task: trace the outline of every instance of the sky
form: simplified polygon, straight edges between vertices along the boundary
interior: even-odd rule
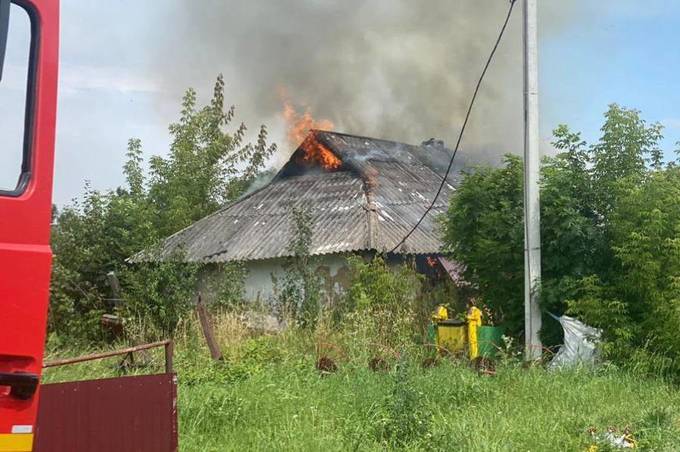
[[[335,122],[339,131],[414,142],[436,136],[451,144],[460,126],[460,115],[507,8],[505,0],[440,0],[425,14],[410,6],[419,2],[391,2],[372,0],[351,3],[325,0],[273,1],[206,0],[202,2],[113,0],[109,1],[61,0],[60,74],[54,193],[55,204],[62,206],[81,193],[86,179],[95,189],[111,189],[123,183],[122,169],[128,138],[141,138],[146,156],[168,153],[168,125],[177,118],[180,98],[185,88],[194,87],[203,101],[209,97],[216,74],[223,73],[227,84],[226,101],[236,105],[238,121],[244,120],[252,132],[265,123],[281,150],[273,164],[281,163],[293,149],[285,140],[285,126],[278,112],[283,86],[297,107]],[[575,0],[571,1],[543,0],[539,2],[540,125],[544,153],[551,153],[550,131],[563,122],[591,141],[597,139],[603,113],[612,102],[641,110],[645,119],[660,122],[666,126],[663,148],[670,152],[680,137],[680,89],[676,88],[680,59],[676,44],[680,28],[680,2],[669,0]],[[473,158],[493,163],[505,152],[521,152],[521,10],[517,8],[490,74],[463,146]],[[17,117],[23,94],[21,79],[27,29],[19,14],[13,14],[7,73],[0,85],[0,132],[6,144],[0,152],[0,188],[16,175],[19,121]]]

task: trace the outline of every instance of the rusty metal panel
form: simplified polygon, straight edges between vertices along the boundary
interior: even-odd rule
[[[177,435],[176,374],[157,374],[41,385],[36,436],[35,452],[174,452],[178,449]]]

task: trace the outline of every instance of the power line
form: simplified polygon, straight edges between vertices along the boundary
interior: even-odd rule
[[[506,16],[495,43],[478,80],[468,108],[451,158],[445,174],[439,187],[431,203],[425,212],[414,226],[390,252],[391,254],[406,242],[406,241],[419,226],[434,206],[447,180],[453,164],[456,155],[459,149],[460,144],[478,93],[486,73],[491,63],[504,34],[510,19],[516,0],[510,0],[510,5]]]

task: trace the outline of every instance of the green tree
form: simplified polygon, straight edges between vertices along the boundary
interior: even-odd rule
[[[95,191],[86,183],[84,195],[56,213],[52,241],[55,257],[51,291],[50,330],[96,339],[100,330],[97,326],[101,313],[108,309],[105,300],[110,297],[105,275],[111,270],[118,273],[125,292],[129,314],[147,314],[166,334],[174,327],[187,303],[177,301],[186,295],[187,287],[191,287],[198,270],[176,264],[141,264],[130,267],[125,260],[137,252],[151,247],[161,239],[177,231],[239,197],[258,176],[277,147],[267,144],[267,129],[261,126],[255,144],[244,144],[246,127],[242,124],[233,131],[227,130],[234,117],[235,107],[224,108],[224,81],[220,74],[215,85],[212,100],[205,106],[198,107],[195,90],[190,89],[184,94],[179,122],[170,125],[171,144],[168,156],[151,156],[147,175],[145,174],[142,144],[137,138],[129,140],[123,171],[127,184],[112,191]]]
[[[465,264],[467,280],[477,286],[486,304],[500,316],[516,331],[523,317],[521,306],[523,289],[523,196],[522,185],[523,181],[522,162],[517,156],[507,155],[502,169],[479,168],[465,176],[451,202],[446,219],[444,240],[455,259]]]
[[[662,137],[662,127],[658,122],[650,125],[640,117],[640,112],[636,110],[623,108],[613,103],[605,114],[605,121],[601,129],[601,136],[598,142],[590,147],[590,152],[592,164],[592,176],[598,187],[597,210],[604,216],[615,207],[615,201],[618,196],[619,190],[625,189],[625,185],[638,183],[647,175],[647,162],[658,168],[661,164],[661,152],[659,148],[659,143]]]
[[[562,124],[554,132],[554,145],[560,153],[543,161],[541,183],[542,309],[560,314],[569,310],[595,325],[608,328],[612,338],[637,337],[638,326],[631,319],[640,320],[639,309],[648,310],[641,301],[652,292],[648,285],[643,295],[637,285],[644,281],[651,285],[660,284],[660,272],[654,272],[655,264],[671,270],[670,257],[661,261],[661,247],[667,250],[671,243],[672,220],[663,229],[666,235],[654,231],[657,226],[650,220],[657,215],[665,221],[671,205],[680,201],[670,189],[671,184],[661,184],[674,170],[664,164],[659,146],[661,127],[658,123],[649,125],[635,111],[612,104],[606,113],[600,139],[590,146],[577,134]],[[467,175],[453,198],[445,220],[445,240],[454,258],[466,264],[466,277],[478,286],[480,294],[488,305],[504,314],[509,330],[519,335],[523,327],[523,170],[520,158],[508,156],[501,168],[481,168]],[[546,316],[542,334],[548,345],[559,342],[559,327]],[[641,266],[645,256],[650,259],[644,270],[632,275],[633,262]],[[608,311],[611,323],[602,322]],[[662,285],[666,291],[671,287],[668,281]],[[650,337],[639,337],[643,342]]]
[[[148,200],[156,214],[156,227],[162,236],[168,235],[204,217],[226,203],[238,198],[255,179],[264,166],[265,162],[276,151],[276,145],[267,145],[267,131],[265,125],[261,127],[255,144],[243,144],[247,129],[242,123],[232,132],[224,129],[233,121],[235,109],[234,105],[225,110],[224,97],[224,81],[220,74],[215,85],[213,97],[208,105],[197,108],[196,91],[189,89],[182,99],[182,108],[179,121],[170,125],[169,129],[172,140],[168,157],[154,156],[150,159],[150,171],[148,187]]]
[[[612,253],[609,270],[594,278],[584,280],[582,286],[589,287],[585,296],[573,297],[570,301],[570,310],[592,324],[604,329],[609,341],[610,354],[623,361],[632,355],[640,358],[640,353],[655,360],[656,372],[660,364],[668,370],[680,370],[680,341],[677,332],[680,327],[680,171],[676,166],[661,170],[655,169],[638,185],[630,185],[617,199],[616,208],[611,215],[609,234]],[[630,350],[638,350],[639,354],[633,354]],[[596,292],[597,297],[588,296]]]

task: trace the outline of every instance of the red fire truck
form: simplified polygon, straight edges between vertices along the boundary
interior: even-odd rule
[[[43,363],[51,266],[50,229],[52,206],[52,187],[57,95],[59,0],[0,0],[0,451],[88,451],[177,451],[176,379],[172,369],[172,341],[164,341],[132,347],[126,349]],[[67,365],[117,356],[132,357],[132,352],[165,346],[165,372],[157,375],[122,376],[114,378],[40,385],[42,367]]]
[[[38,405],[39,386],[45,337],[51,265],[51,252],[49,243],[52,202],[52,186],[57,88],[59,21],[59,0],[0,0],[0,139],[0,165],[0,450],[31,450]]]

